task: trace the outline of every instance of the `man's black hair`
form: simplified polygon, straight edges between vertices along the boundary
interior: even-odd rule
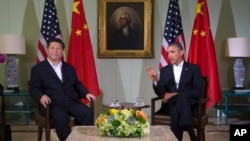
[[[183,47],[181,43],[177,42],[172,42],[174,43],[171,43],[167,46],[175,46],[181,50],[183,50]]]
[[[51,42],[56,42],[61,44],[63,49],[65,48],[65,44],[64,43],[61,39],[57,38],[51,38],[48,42],[47,46],[48,48]]]

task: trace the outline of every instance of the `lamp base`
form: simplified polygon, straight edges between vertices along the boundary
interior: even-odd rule
[[[19,87],[7,87],[7,90],[12,90],[16,93],[20,92],[20,91]]]
[[[233,87],[232,90],[244,90],[246,88],[244,87]]]

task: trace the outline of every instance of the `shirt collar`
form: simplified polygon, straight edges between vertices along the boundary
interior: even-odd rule
[[[173,67],[183,67],[184,61],[182,61],[178,66],[174,64],[173,63]]]
[[[47,58],[47,59],[51,66],[60,66],[61,68],[62,65],[62,61],[60,59],[60,61],[57,65],[53,65],[51,61]]]

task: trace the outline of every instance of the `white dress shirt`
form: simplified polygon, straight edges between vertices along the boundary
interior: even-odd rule
[[[183,61],[177,66],[178,65],[173,65],[174,76],[177,89],[178,89],[180,79],[183,66],[184,61]]]
[[[49,59],[47,59],[50,64],[56,73],[58,77],[61,81],[63,81],[61,67],[62,67],[62,63],[60,60],[59,64],[55,65],[52,64]]]

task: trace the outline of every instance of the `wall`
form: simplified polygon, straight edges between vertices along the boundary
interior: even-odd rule
[[[146,103],[150,103],[150,100],[154,95],[151,82],[148,78],[144,68],[149,65],[157,70],[160,56],[160,52],[163,32],[169,0],[154,0],[153,13],[153,38],[154,58],[148,59],[109,59],[97,58],[98,32],[98,0],[85,0],[83,1],[93,47],[97,70],[98,74],[99,84],[103,94],[103,103],[109,103],[111,98],[115,96],[120,98],[123,101],[134,102],[136,97],[143,97]],[[234,86],[233,77],[233,73],[232,69],[234,58],[228,58],[224,56],[225,48],[225,40],[229,37],[250,37],[250,19],[248,14],[250,10],[249,8],[250,4],[250,0],[241,0],[239,3],[238,0],[207,0],[209,11],[211,28],[215,43],[216,49],[216,54],[219,72],[221,89],[230,89]],[[25,36],[26,42],[26,55],[19,56],[20,60],[20,82],[19,82],[21,89],[27,89],[27,81],[29,80],[30,68],[35,64],[35,60],[37,49],[37,42],[39,35],[43,11],[44,1],[42,0],[0,0],[0,17],[1,21],[0,28],[0,34],[10,33],[15,34],[21,34]],[[187,47],[189,47],[197,0],[179,0],[183,26]],[[68,0],[55,0],[56,5],[61,28],[64,40],[67,46],[70,32],[71,20],[71,13],[72,1]],[[6,86],[5,74],[4,69],[6,64],[0,64],[0,82]],[[249,76],[250,63],[249,59],[245,59],[245,61],[247,76]],[[246,87],[250,88],[250,78],[246,76]],[[150,109],[146,109],[146,113],[150,113]]]

